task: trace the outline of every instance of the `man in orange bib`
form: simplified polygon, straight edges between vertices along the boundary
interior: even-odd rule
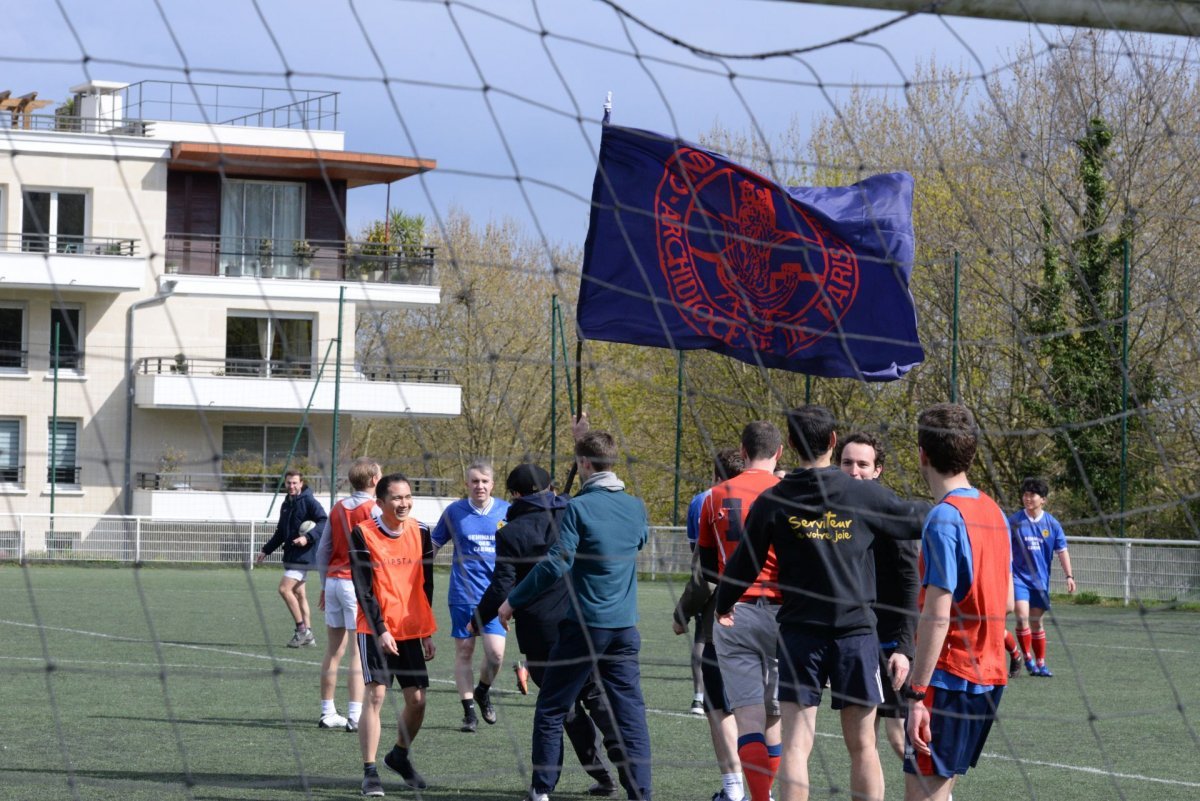
[[[375,763],[380,734],[380,711],[388,688],[396,679],[404,695],[404,705],[399,716],[396,744],[384,758],[384,763],[401,776],[409,787],[425,790],[427,783],[411,764],[408,751],[423,722],[429,681],[425,663],[435,657],[432,635],[437,630],[432,610],[434,548],[428,527],[410,517],[413,501],[411,486],[404,474],[394,473],[383,477],[375,488],[381,518],[361,521],[350,533],[350,562],[357,603],[358,646],[366,693],[359,729],[360,746],[364,765],[362,796],[384,796],[384,790]]]

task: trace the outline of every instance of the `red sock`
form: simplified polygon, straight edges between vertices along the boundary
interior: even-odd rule
[[[1018,659],[1021,657],[1021,653],[1018,649],[1016,640],[1011,632],[1006,629],[1005,632],[1005,647],[1009,654]]]
[[[777,776],[781,760],[781,745],[774,748],[777,753],[771,753],[771,750],[768,751],[768,764],[772,781]]]
[[[1032,646],[1033,654],[1039,665],[1045,664],[1046,642],[1046,631],[1043,629],[1032,634]]]
[[[1016,637],[1020,645],[1023,656],[1028,659],[1032,652],[1031,647],[1031,630],[1027,628],[1016,630]]]
[[[751,801],[769,801],[771,784],[773,780],[773,773],[771,769],[766,744],[761,739],[738,745],[738,755],[742,765],[745,781],[748,788]]]

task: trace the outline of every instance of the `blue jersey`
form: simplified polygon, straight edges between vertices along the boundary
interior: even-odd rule
[[[1020,510],[1009,517],[1013,556],[1012,565],[1014,580],[1029,588],[1049,591],[1049,575],[1053,554],[1067,550],[1065,534],[1059,522],[1044,510],[1039,521],[1032,521],[1024,510]]]
[[[495,564],[496,531],[503,525],[509,505],[506,501],[492,498],[484,511],[476,510],[467,499],[460,499],[446,508],[432,534],[432,541],[438,549],[452,540],[454,545],[453,560],[448,593],[448,605],[476,605],[490,584]]]
[[[686,535],[691,549],[695,548],[699,537],[701,513],[704,501],[711,493],[711,488],[694,496],[690,502],[687,510],[686,521]]]

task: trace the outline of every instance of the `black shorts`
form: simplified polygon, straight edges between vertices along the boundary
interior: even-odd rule
[[[906,700],[899,698],[897,692],[893,688],[890,675],[888,671],[888,660],[895,651],[895,648],[880,648],[880,668],[882,680],[883,701],[876,709],[877,716],[883,718],[907,718],[908,704]],[[905,686],[909,685],[906,678]]]
[[[732,712],[725,694],[724,681],[719,667],[715,646],[711,641],[704,645],[701,668],[705,699],[705,704],[711,708],[721,710],[728,714]]]
[[[420,639],[410,639],[397,641],[398,655],[384,653],[379,647],[376,639],[373,635],[358,633],[359,654],[365,684],[376,683],[390,687],[394,679],[401,688],[429,688],[429,679]]]

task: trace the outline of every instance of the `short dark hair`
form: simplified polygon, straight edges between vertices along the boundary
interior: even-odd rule
[[[1034,493],[1044,498],[1048,498],[1049,488],[1048,484],[1044,479],[1033,477],[1026,477],[1021,484],[1021,494],[1028,492]]]
[[[921,412],[918,418],[918,445],[926,455],[932,467],[941,475],[954,475],[967,472],[973,462],[978,442],[978,431],[975,419],[969,409],[959,404],[942,403],[932,406]]]
[[[380,501],[385,501],[388,496],[388,492],[392,484],[402,482],[412,486],[410,481],[403,473],[395,472],[382,477],[376,486],[376,498]]]
[[[863,444],[873,448],[875,455],[874,463],[877,468],[883,468],[886,456],[885,447],[881,438],[868,432],[854,432],[839,441],[836,449],[835,460],[840,462],[844,448],[847,444]]]
[[[743,429],[741,436],[741,446],[750,460],[767,459],[775,455],[782,445],[782,436],[778,428],[772,422],[759,420],[749,423]]]
[[[717,451],[714,460],[714,476],[717,481],[725,481],[735,477],[743,471],[745,464],[740,451],[733,448],[727,448]]]
[[[284,477],[285,482],[289,478],[293,476],[299,477],[303,483],[303,475],[300,471],[292,469],[285,472]]]
[[[575,456],[589,459],[595,471],[608,471],[616,464],[617,448],[615,440],[612,435],[604,431],[589,431],[575,443]]]
[[[831,438],[836,430],[836,422],[832,412],[826,407],[810,404],[795,408],[787,413],[787,422],[789,442],[804,461],[814,461],[819,456],[829,450]]]

